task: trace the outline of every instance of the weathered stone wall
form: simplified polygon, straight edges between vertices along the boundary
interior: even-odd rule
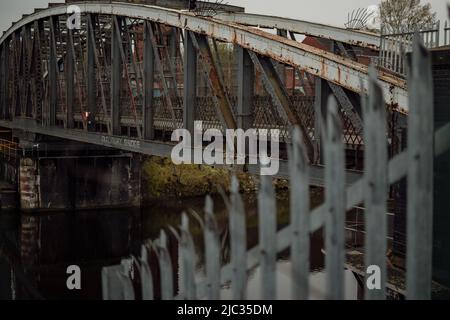
[[[139,161],[136,157],[111,156],[107,157],[62,157],[34,159],[26,158],[20,160],[20,199],[21,209],[28,210],[38,209],[51,210],[82,209],[105,207],[134,206],[140,206],[140,180]]]

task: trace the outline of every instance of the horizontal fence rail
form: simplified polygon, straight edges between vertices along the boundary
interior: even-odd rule
[[[413,47],[413,56],[409,77],[411,112],[408,127],[408,148],[390,160],[387,155],[385,102],[374,69],[370,72],[368,95],[363,100],[366,148],[364,177],[346,189],[344,178],[344,149],[342,141],[341,121],[334,98],[329,99],[327,112],[324,118],[323,127],[326,172],[325,203],[310,212],[308,179],[309,166],[304,136],[298,127],[294,128],[289,152],[290,194],[290,224],[277,232],[276,199],[271,179],[267,177],[261,179],[258,199],[259,245],[247,251],[246,216],[237,179],[233,177],[230,196],[224,196],[228,214],[230,233],[231,261],[221,268],[220,247],[217,223],[212,200],[207,196],[205,203],[204,218],[194,215],[203,229],[205,252],[195,252],[187,214],[182,214],[182,222],[179,228],[167,228],[177,237],[181,255],[181,270],[182,288],[176,292],[173,264],[167,250],[167,236],[163,230],[160,238],[143,246],[141,259],[124,260],[122,266],[105,267],[103,271],[104,298],[131,298],[135,295],[130,291],[133,283],[130,270],[140,270],[144,298],[154,298],[153,288],[159,285],[162,299],[220,299],[220,288],[224,285],[231,285],[233,299],[245,299],[248,280],[248,271],[261,266],[262,299],[276,299],[276,259],[278,254],[290,248],[292,265],[292,299],[307,299],[310,291],[308,283],[309,269],[309,236],[323,227],[325,234],[326,276],[327,299],[340,299],[344,298],[345,286],[343,279],[346,260],[345,237],[345,211],[364,204],[365,212],[365,266],[375,265],[381,268],[382,289],[366,291],[365,299],[385,299],[387,283],[386,253],[387,249],[386,205],[388,186],[404,177],[408,179],[408,238],[406,293],[407,299],[427,299],[431,298],[432,222],[433,196],[431,187],[433,176],[433,159],[450,149],[449,133],[450,123],[435,132],[433,125],[433,96],[430,54],[416,37]],[[196,259],[200,256],[205,257],[205,276],[196,279],[195,273]],[[150,253],[156,256],[159,262],[159,278],[148,269],[148,257]]]

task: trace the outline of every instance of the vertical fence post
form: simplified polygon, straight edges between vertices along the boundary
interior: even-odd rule
[[[337,103],[334,97],[330,97],[328,101],[328,107],[324,132],[325,154],[326,208],[325,226],[326,272],[327,288],[328,298],[334,300],[341,300],[344,296],[344,273],[345,251],[345,234],[344,236],[345,222],[346,192],[345,184],[344,149],[342,137],[342,125],[338,112]]]
[[[193,240],[191,234],[189,230],[189,220],[187,214],[183,211],[182,217],[181,232],[180,245],[182,254],[183,268],[184,294],[185,299],[190,300],[196,300],[195,268],[195,262],[196,258]]]
[[[381,274],[381,289],[370,289],[365,285],[365,298],[382,300],[386,298],[385,282],[386,278],[387,219],[386,218],[387,208],[386,204],[388,188],[387,171],[387,164],[388,158],[386,140],[386,108],[381,87],[377,84],[377,74],[374,67],[370,67],[369,72],[369,96],[363,97],[364,105],[364,129],[365,160],[364,187],[365,211],[365,228],[366,232],[365,243],[365,267],[376,266],[380,268]]]
[[[145,245],[142,245],[141,250],[141,254],[140,261],[141,265],[140,276],[142,288],[142,300],[153,300],[154,298],[153,280],[150,268],[148,262],[148,253],[147,249]]]
[[[408,81],[409,87],[409,104],[410,110],[408,128],[408,180],[407,203],[407,299],[431,299],[432,264],[432,237],[433,205],[433,182],[434,132],[433,123],[434,119],[433,84],[430,54],[416,37],[414,43],[414,48]]]
[[[272,182],[272,178],[269,176],[261,176],[261,184],[258,199],[259,232],[260,260],[261,267],[262,295],[263,300],[274,300],[276,296],[276,269],[277,247],[276,237],[277,227],[277,213],[275,193]]]
[[[103,300],[121,300],[124,298],[123,295],[122,284],[118,275],[118,274],[122,269],[122,265],[106,267],[102,268],[102,296]]]
[[[207,298],[211,300],[216,300],[220,299],[220,275],[221,271],[220,270],[220,245],[218,228],[213,209],[213,200],[207,195],[205,202],[205,224],[204,231],[205,253],[207,283]]]
[[[162,300],[172,300],[174,296],[173,291],[173,274],[172,276],[173,269],[171,260],[170,255],[167,248],[167,235],[162,229],[161,231],[159,242],[159,253],[158,258],[161,277],[161,296]]]
[[[239,183],[236,177],[233,175],[231,189],[231,204],[229,217],[230,221],[231,260],[232,268],[233,269],[232,284],[233,300],[244,300],[246,296],[247,268],[246,253],[246,219],[243,202],[239,190]]]
[[[310,264],[309,259],[310,241],[309,228],[310,224],[309,213],[310,208],[309,185],[309,171],[308,160],[302,142],[302,136],[299,128],[295,126],[292,136],[292,146],[289,157],[290,183],[291,190],[290,197],[290,220],[292,232],[291,254],[293,283],[293,298],[299,300],[304,300],[308,298],[309,286],[309,281],[308,283]]]
[[[135,297],[134,290],[132,282],[130,278],[130,271],[133,266],[135,260],[131,259],[124,259],[121,263],[121,270],[117,271],[117,275],[121,282],[122,286],[123,296],[124,300],[135,300]]]

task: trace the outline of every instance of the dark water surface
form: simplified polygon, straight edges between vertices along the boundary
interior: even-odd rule
[[[98,210],[54,213],[28,214],[17,212],[0,212],[0,299],[101,299],[101,271],[102,267],[120,263],[120,259],[139,255],[141,243],[149,239],[156,239],[161,229],[169,225],[176,226],[180,224],[180,214],[183,210],[192,209],[202,215],[204,202],[203,198],[161,201],[149,207],[141,209]],[[326,295],[322,236],[320,232],[312,236],[311,247],[311,273],[310,277],[311,299],[324,299]],[[279,255],[277,267],[277,296],[281,299],[291,299],[291,265],[288,251]],[[247,216],[247,244],[249,248],[255,246],[258,240],[256,197],[246,195],[245,200]],[[218,219],[222,243],[222,261],[229,261],[229,252],[227,216],[223,202],[220,198],[215,198],[215,209]],[[66,284],[67,277],[66,270],[69,265],[79,265],[82,273],[82,290],[68,290]],[[261,291],[260,269],[256,268],[249,271],[248,299],[259,299]],[[286,225],[289,221],[288,200],[280,196],[277,207],[279,227]],[[346,299],[357,299],[358,284],[351,272],[346,272]],[[198,253],[204,253],[201,227],[191,218],[191,228]],[[180,257],[175,239],[171,239],[171,256],[179,275]],[[198,269],[198,277],[203,275],[204,256],[199,254]],[[224,287],[221,294],[224,299],[232,298],[230,288]],[[181,283],[178,290],[183,290]]]

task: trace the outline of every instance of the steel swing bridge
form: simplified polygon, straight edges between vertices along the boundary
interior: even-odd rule
[[[345,142],[348,148],[362,148],[362,120],[358,96],[368,91],[368,66],[356,61],[351,49],[358,48],[377,51],[380,39],[374,34],[285,18],[249,14],[227,6],[214,17],[208,17],[186,10],[123,2],[86,2],[51,4],[47,9],[37,9],[11,26],[0,38],[0,126],[45,135],[150,155],[169,156],[173,144],[167,141],[167,134],[178,128],[193,130],[194,121],[201,120],[206,128],[232,129],[241,128],[280,128],[286,142],[290,140],[289,133],[293,124],[300,127],[313,168],[312,173],[313,184],[321,184],[323,173],[320,164],[320,123],[329,93],[334,94],[341,108]],[[406,80],[378,69],[378,77],[387,106],[395,112],[405,115],[408,109]],[[290,67],[300,80],[314,84],[315,96],[299,94],[287,88],[284,70]],[[331,42],[338,49],[327,51],[297,41],[298,34]],[[79,30],[67,27],[69,5],[77,5],[81,10]],[[349,171],[346,178],[349,183],[358,178],[360,174]],[[286,166],[282,167],[279,176],[288,175]],[[261,83],[262,93],[255,89]],[[277,30],[275,34],[265,29]]]

